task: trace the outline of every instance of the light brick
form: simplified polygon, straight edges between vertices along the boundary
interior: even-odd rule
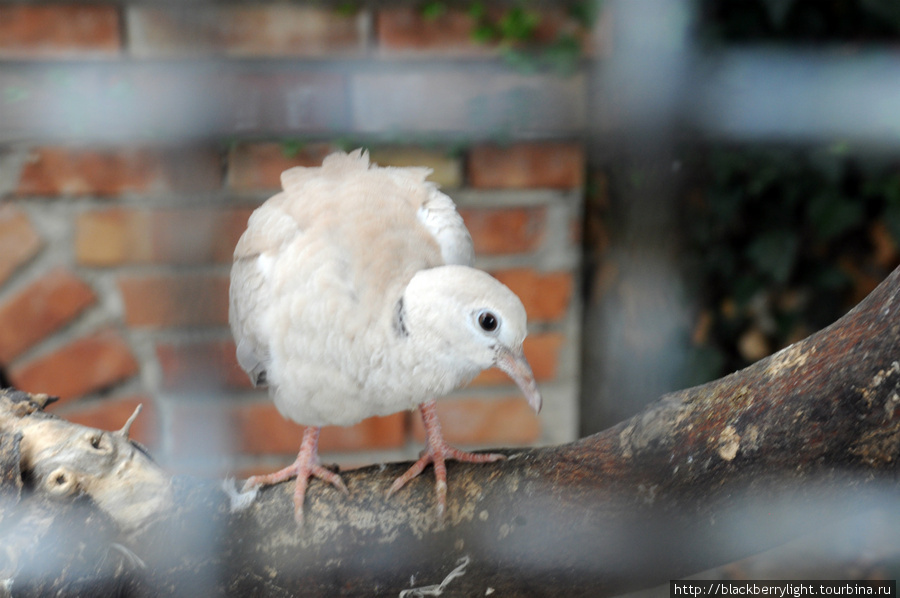
[[[117,61],[108,63],[62,68],[57,64],[34,65],[27,69],[0,69],[0,89],[4,90],[7,101],[0,101],[0,141],[24,139],[72,140],[79,146],[103,154],[117,151],[110,144],[119,143],[128,147],[151,136],[159,140],[210,138],[214,136],[210,128],[221,127],[223,92],[220,85],[221,75],[201,66],[182,66],[148,67],[129,61]],[[83,173],[80,180],[75,177],[81,167],[77,164],[67,167],[66,176],[82,187],[92,183],[93,173]],[[108,158],[94,156],[93,162],[111,162]],[[232,132],[219,130],[223,137]]]
[[[205,274],[193,275],[177,275],[122,276],[119,280],[119,286],[125,305],[125,321],[131,327],[155,328],[206,326],[220,326],[227,325],[229,280],[227,276]]]
[[[27,215],[19,209],[7,204],[8,205],[0,205],[0,286],[17,270],[35,256],[45,244],[32,225]]]
[[[247,191],[259,190],[276,191],[281,189],[280,176],[283,171],[296,166],[316,167],[320,165],[325,157],[335,149],[331,145],[323,143],[311,143],[293,149],[289,143],[264,142],[258,143],[237,144],[229,151],[227,183],[229,188],[236,190]]]
[[[179,391],[214,388],[253,388],[249,378],[239,365],[236,358],[234,341],[228,340],[217,340],[215,341],[195,341],[183,343],[161,343],[157,345],[156,352],[162,373],[162,388],[167,391]]]
[[[0,6],[0,58],[26,59],[31,58],[78,58],[115,56],[119,51],[121,43],[120,38],[118,9],[114,6],[75,3],[69,4],[34,5],[20,4]]]
[[[194,192],[215,190],[221,186],[221,169],[216,152],[186,148],[140,148],[124,147],[112,149],[83,149],[47,146],[34,148],[22,171],[16,192],[20,195],[87,195],[112,196],[127,193],[156,194],[171,192]]]
[[[462,183],[462,167],[460,159],[448,155],[446,151],[425,149],[413,147],[386,146],[374,148],[370,151],[370,160],[380,166],[401,167],[417,166],[429,168],[433,171],[427,179],[443,188],[458,188]]]
[[[522,253],[536,250],[541,244],[545,235],[546,207],[520,207],[518,208],[461,208],[459,211],[472,237],[476,255],[484,255]]]
[[[535,442],[541,435],[541,420],[522,397],[508,397],[497,399],[479,399],[475,398],[455,399],[442,399],[437,401],[437,412],[442,431],[446,440],[452,444],[469,445],[525,445]],[[420,417],[416,416],[413,420],[413,434],[416,441],[423,442],[425,438],[424,427]]]
[[[183,264],[230,263],[235,245],[246,226],[251,209],[140,210],[120,208],[85,211],[77,216],[75,245],[77,261],[81,264],[91,266],[110,266],[126,264]]]
[[[584,181],[585,160],[584,149],[580,143],[570,142],[527,142],[504,146],[488,144],[473,147],[469,154],[468,169],[471,186],[481,189],[518,188],[544,188],[563,189],[582,188]]]
[[[347,75],[334,69],[303,69],[289,61],[272,61],[263,68],[256,64],[238,61],[216,66],[203,61],[187,61],[152,65],[123,61],[108,65],[79,66],[77,75],[50,65],[21,69],[0,69],[0,89],[4,90],[5,101],[0,101],[0,142],[23,139],[70,139],[81,145],[94,144],[132,146],[136,140],[154,139],[171,141],[205,139],[227,139],[237,135],[244,137],[283,136],[334,136],[351,129]],[[215,185],[220,183],[222,161],[216,147],[209,167],[195,168],[198,181],[206,181],[206,170],[214,170]],[[166,155],[179,148],[164,148]]]
[[[96,302],[96,296],[88,285],[65,269],[56,269],[46,274],[20,291],[10,299],[0,306],[0,363],[9,363],[23,352],[73,320],[85,309]]]
[[[493,276],[512,290],[522,301],[530,322],[541,321],[558,321],[566,315],[572,298],[574,283],[574,275],[570,272],[549,272],[545,273],[529,268],[521,268],[492,272]]]
[[[139,368],[128,344],[114,331],[104,331],[74,341],[48,354],[14,367],[9,371],[10,379],[16,387],[29,392],[44,393],[60,397],[61,403],[86,394],[107,389],[135,375]]]
[[[171,402],[167,406],[167,450],[171,458],[167,466],[181,473],[189,472],[196,475],[213,476],[224,475],[226,470],[211,466],[209,462],[214,459],[219,462],[224,457],[239,452],[232,424],[234,405],[222,400],[183,400]]]
[[[158,418],[153,398],[146,396],[131,396],[127,397],[103,399],[83,406],[77,402],[68,404],[58,415],[74,423],[107,431],[113,431],[120,430],[127,420],[134,412],[138,405],[142,405],[142,411],[131,427],[129,437],[147,446],[157,445],[158,435]],[[53,404],[49,410],[55,411]]]
[[[297,56],[312,57],[361,55],[364,51],[366,39],[365,30],[360,26],[360,14],[342,15],[333,9],[282,3],[267,3],[260,5],[193,5],[182,7],[129,6],[127,10],[128,37],[132,54],[142,57],[173,57],[189,55],[222,54],[233,56]]]
[[[347,80],[343,74],[335,70],[299,70],[283,64],[263,69],[255,68],[233,69],[220,74],[216,84],[222,90],[218,103],[222,108],[223,135],[229,135],[236,131],[243,135],[264,136],[276,132],[280,136],[334,135],[336,131],[346,131],[349,127]],[[208,93],[201,87],[195,91],[204,96]]]
[[[284,418],[272,403],[266,402],[238,407],[234,413],[234,426],[241,451],[250,454],[296,454],[299,450],[304,427]],[[406,431],[406,412],[387,416],[369,418],[353,426],[345,427],[329,426],[322,429],[319,445],[320,452],[338,452],[398,448],[404,444]]]
[[[531,366],[536,381],[544,382],[556,379],[559,362],[559,353],[565,342],[565,334],[552,332],[526,336],[523,347],[526,358]],[[506,374],[497,368],[492,368],[481,373],[471,382],[470,386],[488,386],[508,384],[514,384]]]
[[[547,74],[524,75],[512,72],[508,67],[487,62],[467,64],[465,69],[436,68],[423,62],[410,65],[401,71],[372,69],[362,70],[349,75],[351,98],[352,129],[360,133],[400,135],[405,134],[434,135],[470,135],[482,138],[494,136],[558,136],[583,134],[587,125],[587,81],[583,73],[564,78]]]

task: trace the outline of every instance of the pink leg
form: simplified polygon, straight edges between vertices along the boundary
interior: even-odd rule
[[[280,483],[293,477],[297,478],[293,499],[295,510],[295,519],[299,525],[303,523],[303,505],[309,478],[315,476],[331,484],[347,495],[348,490],[339,475],[318,464],[317,445],[320,432],[320,428],[310,426],[305,429],[299,453],[294,463],[287,467],[271,474],[251,477],[244,484],[244,491],[260,486],[266,486]]]
[[[438,508],[438,516],[442,519],[446,506],[447,483],[445,459],[476,463],[485,463],[505,459],[505,455],[484,453],[478,454],[461,451],[447,444],[443,437],[437,417],[435,401],[431,399],[419,406],[426,432],[426,447],[417,462],[410,467],[404,474],[395,480],[388,492],[388,497],[400,489],[409,481],[419,475],[429,463],[433,463],[436,480],[436,489]]]

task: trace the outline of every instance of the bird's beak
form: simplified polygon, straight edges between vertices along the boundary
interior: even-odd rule
[[[530,366],[520,347],[517,352],[503,346],[498,352],[496,366],[507,374],[521,389],[531,407],[539,414],[542,404],[542,398]]]

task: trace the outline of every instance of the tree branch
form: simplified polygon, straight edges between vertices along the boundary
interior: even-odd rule
[[[375,466],[342,473],[351,495],[345,496],[314,480],[307,493],[306,526],[299,530],[292,520],[292,482],[263,490],[248,508],[236,512],[219,486],[192,479],[171,481],[137,452],[130,454],[141,490],[113,501],[85,476],[77,492],[52,498],[51,471],[33,451],[34,421],[59,423],[56,442],[63,445],[86,429],[45,415],[26,394],[7,391],[0,399],[0,429],[0,499],[11,505],[0,510],[0,546],[21,537],[26,513],[46,532],[18,545],[18,561],[0,560],[0,575],[12,580],[14,595],[37,595],[50,589],[70,591],[89,581],[124,595],[395,595],[415,587],[440,586],[446,595],[604,595],[610,595],[680,577],[777,545],[851,509],[865,508],[869,490],[895,492],[900,440],[900,268],[855,309],[833,325],[776,354],[725,378],[665,396],[640,414],[598,434],[564,446],[508,452],[509,461],[485,465],[448,463],[448,510],[443,524],[436,519],[430,470],[388,500],[386,490],[407,464]],[[40,553],[61,529],[91,542],[76,555],[82,567],[39,567]]]

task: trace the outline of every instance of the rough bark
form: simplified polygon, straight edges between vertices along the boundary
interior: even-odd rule
[[[436,520],[431,469],[389,500],[385,492],[406,464],[369,467],[344,473],[349,497],[316,480],[309,485],[305,527],[299,530],[292,520],[291,482],[264,490],[246,509],[234,510],[231,497],[218,485],[191,479],[169,480],[121,434],[115,437],[117,454],[131,463],[139,491],[114,493],[108,488],[131,482],[111,475],[121,469],[115,459],[99,469],[80,452],[70,465],[45,466],[35,445],[68,447],[88,430],[45,415],[35,397],[8,391],[0,398],[0,476],[0,574],[15,595],[76,594],[88,587],[122,595],[396,596],[405,590],[443,583],[443,596],[605,596],[683,576],[778,544],[849,511],[865,508],[875,491],[895,493],[900,430],[900,273],[898,269],[861,304],[833,325],[744,370],[707,384],[667,395],[640,414],[608,430],[567,445],[509,452],[509,460],[491,465],[448,464],[448,511],[443,522]],[[72,492],[52,492],[60,466],[78,481]],[[38,431],[51,437],[39,443],[31,437]],[[33,422],[57,422],[40,430]]]

